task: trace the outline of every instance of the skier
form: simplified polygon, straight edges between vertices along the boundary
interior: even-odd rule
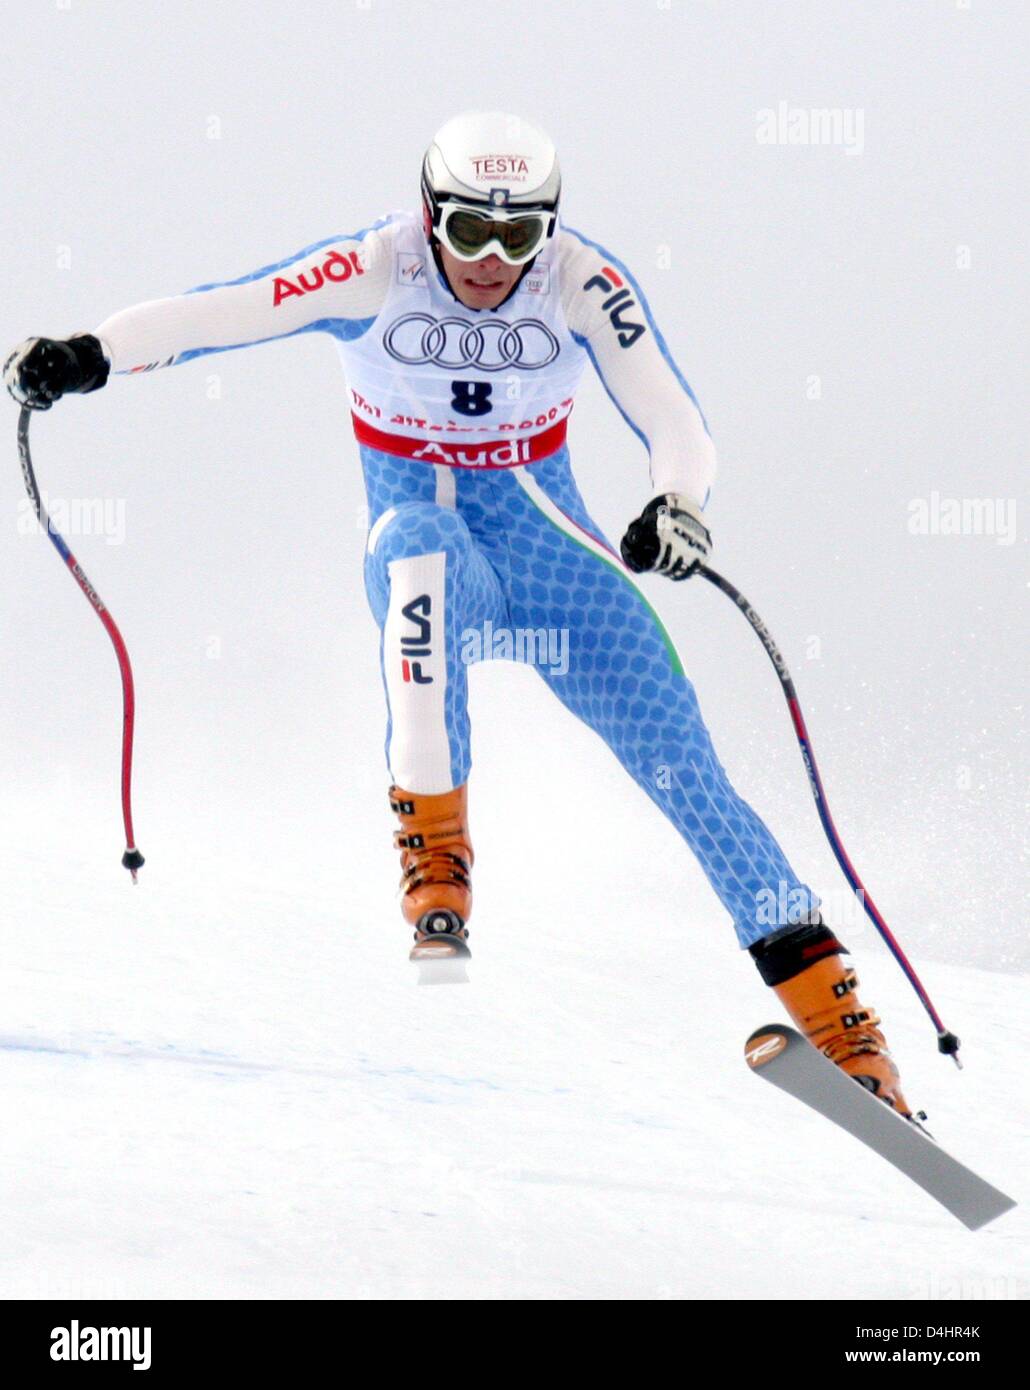
[[[733,920],[738,939],[799,1028],[825,1055],[898,1112],[910,1115],[876,1014],[860,1004],[851,962],[768,829],[726,779],[674,644],[629,572],[650,571],[683,581],[710,555],[711,539],[704,515],[716,464],[713,446],[697,399],[673,360],[631,272],[609,252],[559,221],[560,171],[548,136],[513,115],[476,112],[454,117],[437,132],[422,162],[422,214],[396,213],[353,235],[329,238],[239,279],[134,306],[67,340],[29,338],[10,355],[3,375],[16,402],[44,410],[65,393],[95,391],[114,373],[140,373],[227,349],[316,330],[334,336],[342,358],[370,509],[364,568],[367,597],[381,633],[381,662],[388,710],[386,752],[402,867],[402,911],[414,933],[413,960],[467,954],[473,856],[466,808],[470,763],[466,665],[484,652],[486,634],[568,632],[568,665],[537,660],[538,672],[561,702],[596,731],[686,841]],[[565,430],[587,359],[649,454],[651,499],[627,528],[618,554],[591,518],[571,473]]]

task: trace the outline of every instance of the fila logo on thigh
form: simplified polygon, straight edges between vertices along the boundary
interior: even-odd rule
[[[421,662],[415,658],[429,658],[432,654],[431,596],[425,592],[403,606],[402,614],[415,628],[415,634],[401,636],[402,668],[403,681],[424,684],[433,683],[433,676],[424,674]]]

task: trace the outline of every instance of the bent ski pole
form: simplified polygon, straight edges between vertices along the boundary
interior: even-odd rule
[[[959,1038],[946,1029],[919,977],[865,888],[844,847],[829,810],[825,792],[794,685],[785,661],[763,620],[737,588],[720,574],[701,563],[696,571],[730,598],[743,613],[760,639],[781,683],[803,759],[810,787],[823,828],[842,872],[923,1005],[937,1031],[939,1052],[953,1058],[959,1067]]]
[[[29,445],[29,425],[32,412],[26,406],[20,410],[17,435],[19,455],[24,482],[37,519],[94,609],[112,641],[118,661],[123,691],[123,716],[121,782],[122,809],[126,840],[122,863],[130,872],[134,883],[145,860],[135,844],[132,821],[131,798],[131,780],[135,703],[133,678],[130,660],[124,641],[112,616],[51,520],[42,502],[33,467]]]

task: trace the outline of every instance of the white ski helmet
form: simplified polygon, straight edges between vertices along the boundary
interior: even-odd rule
[[[424,157],[421,178],[426,236],[438,238],[459,259],[471,261],[493,252],[512,265],[527,264],[555,230],[560,192],[560,171],[554,145],[545,133],[516,116],[500,112],[469,112],[451,119],[436,133]]]

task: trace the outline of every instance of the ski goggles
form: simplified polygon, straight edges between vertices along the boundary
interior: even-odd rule
[[[475,261],[493,252],[510,265],[519,265],[538,253],[547,237],[553,214],[542,212],[521,212],[501,213],[496,209],[483,211],[458,204],[444,204],[435,231],[440,240],[452,254],[462,261]]]

